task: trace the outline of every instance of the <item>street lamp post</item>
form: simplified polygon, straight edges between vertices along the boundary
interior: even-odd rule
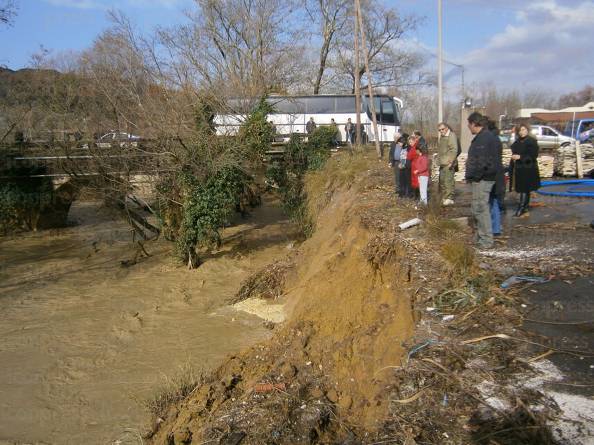
[[[438,121],[441,122],[443,121],[443,56],[442,33],[442,0],[438,0]]]

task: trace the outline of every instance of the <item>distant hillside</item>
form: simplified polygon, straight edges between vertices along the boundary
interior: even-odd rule
[[[58,132],[74,130],[89,136],[96,132],[113,126],[103,122],[105,116],[109,115],[105,98],[98,94],[86,79],[73,73],[62,73],[56,70],[27,68],[15,71],[7,68],[0,68],[0,139],[11,142],[23,139],[27,141],[42,139],[50,132]]]
[[[41,97],[47,94],[48,90],[64,75],[54,70],[43,70],[27,68],[15,71],[5,68],[0,68],[0,101],[2,101],[4,106],[9,105],[23,105],[23,103],[38,102]]]

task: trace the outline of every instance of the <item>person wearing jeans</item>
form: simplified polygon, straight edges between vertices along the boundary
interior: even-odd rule
[[[495,184],[490,194],[489,203],[493,236],[501,236],[502,232],[501,217],[504,208],[505,190],[505,170],[501,161],[503,149],[499,135],[499,130],[493,120],[489,119],[487,121],[487,129],[496,136],[497,148],[498,152],[497,159],[498,163],[495,181]]]
[[[486,128],[487,120],[479,112],[473,112],[468,118],[468,127],[474,137],[469,148],[467,160],[465,179],[471,186],[472,194],[471,209],[476,231],[476,241],[480,248],[491,248],[493,244],[493,235],[489,202],[490,195],[494,186],[499,164],[498,157],[499,152],[497,137]]]
[[[502,232],[501,223],[501,212],[499,199],[498,199],[493,189],[490,194],[489,203],[492,231],[493,236],[501,236]]]

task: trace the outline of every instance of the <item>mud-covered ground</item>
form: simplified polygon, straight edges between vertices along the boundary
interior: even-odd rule
[[[124,267],[121,262],[131,264],[136,251],[131,247],[129,229],[100,210],[96,203],[82,202],[74,205],[70,215],[73,225],[65,229],[26,234],[0,242],[0,443],[99,444],[111,443],[124,436],[138,436],[148,424],[148,413],[141,404],[163,386],[166,377],[170,378],[187,367],[208,370],[220,363],[223,358],[271,335],[260,318],[225,307],[247,276],[273,259],[286,254],[294,232],[279,207],[269,201],[246,219],[225,230],[222,250],[210,255],[199,269],[190,272],[172,259],[169,242],[144,243],[150,257],[138,257],[138,264]]]

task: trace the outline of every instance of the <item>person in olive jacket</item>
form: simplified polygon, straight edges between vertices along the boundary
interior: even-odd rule
[[[538,143],[530,134],[530,127],[525,124],[521,124],[515,127],[516,138],[515,142],[511,145],[512,155],[510,163],[511,187],[519,194],[519,204],[514,216],[518,217],[527,214],[530,200],[530,193],[539,189],[541,184],[537,159],[539,151]]]
[[[456,135],[447,123],[443,122],[438,124],[438,130],[439,134],[438,141],[439,178],[439,188],[442,194],[443,201],[442,205],[446,206],[454,204],[455,174],[455,166],[456,160],[460,152],[460,145]]]

